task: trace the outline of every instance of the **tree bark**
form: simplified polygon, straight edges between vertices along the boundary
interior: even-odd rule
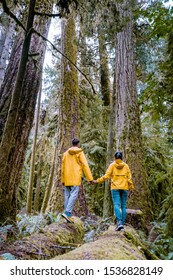
[[[107,152],[106,165],[106,169],[108,168],[109,164],[113,161],[114,157],[114,153],[115,131],[115,110],[116,94],[115,75],[114,76],[113,88],[113,92],[111,95],[110,100],[110,104],[109,123],[108,131],[107,146]],[[110,186],[110,181],[105,181],[104,197],[103,206],[103,217],[109,217],[113,215],[113,209],[111,193]]]
[[[39,155],[37,171],[37,175],[36,186],[34,198],[34,212],[38,212],[40,208],[40,197],[41,185],[41,181],[43,169],[43,163],[44,163],[43,159],[44,155],[43,157],[44,144],[45,146],[44,135],[42,140],[41,138],[41,142],[39,146]]]
[[[8,62],[10,55],[10,49],[12,49],[13,41],[14,43],[15,31],[16,25],[13,19],[9,18],[5,13],[2,13],[1,16],[1,23],[2,25],[1,29],[0,42],[0,88],[1,86],[4,78],[6,67],[7,69]],[[12,10],[15,15],[18,11],[18,8],[16,4],[17,3],[10,3],[11,5],[10,9]]]
[[[111,94],[110,79],[109,69],[108,64],[108,56],[106,46],[105,33],[104,35],[103,31],[98,28],[99,53],[100,59],[100,75],[101,93],[104,107],[105,105],[110,110],[107,110],[105,118],[106,118],[106,123],[108,120],[109,124],[108,128],[107,147],[107,151],[106,162],[105,171],[112,160],[113,156],[113,150],[115,131],[114,125],[115,123],[115,92],[113,87],[113,94]],[[112,202],[110,188],[110,183],[111,182],[107,181],[104,184],[104,190],[103,211],[103,215],[104,217],[108,217],[112,216],[113,212],[112,211]]]
[[[37,138],[39,122],[40,111],[41,99],[42,84],[41,82],[38,97],[37,109],[36,114],[35,121],[35,125],[33,141],[31,154],[30,167],[29,181],[28,186],[27,200],[26,211],[27,214],[31,214],[32,210],[32,205],[33,189],[34,177],[35,165],[36,147]]]
[[[42,169],[43,159],[42,155],[40,155],[39,160],[37,172],[37,179],[35,192],[34,199],[34,213],[38,212],[39,210],[40,203],[40,199],[41,183]]]
[[[100,28],[98,28],[98,35],[99,47],[100,65],[100,76],[101,92],[103,103],[105,106],[109,106],[110,104],[110,80],[108,64],[108,57],[107,53],[105,37],[104,36],[103,31],[100,30]]]
[[[49,202],[47,211],[63,211],[63,188],[61,184],[61,163],[62,155],[71,145],[71,140],[75,137],[79,137],[79,132],[80,128],[79,123],[79,97],[78,78],[78,74],[76,70],[72,64],[67,60],[62,57],[61,68],[61,89],[59,95],[59,114],[58,133],[58,137],[57,160],[55,169],[56,171],[56,176],[54,179],[54,183]],[[75,20],[75,16],[73,12],[68,19],[62,21],[62,33],[61,37],[62,51],[65,55],[71,59],[73,63],[77,64],[77,50],[76,41]]]
[[[51,167],[49,176],[48,181],[45,192],[43,201],[41,209],[42,214],[43,212],[44,214],[48,205],[49,200],[52,188],[54,175],[55,165],[56,156],[57,144],[54,149],[54,153],[52,162],[52,166]]]
[[[11,98],[15,84],[18,68],[21,55],[21,52],[23,40],[23,32],[20,31],[14,44],[10,58],[9,64],[8,64],[6,72],[0,91],[0,141],[2,140],[2,136],[9,108],[11,100]]]
[[[6,155],[7,161],[1,164],[5,166],[5,170],[1,169],[1,180],[0,211],[1,215],[0,216],[1,221],[4,221],[9,218],[15,219],[16,211],[16,202],[17,192],[24,160],[25,153],[27,146],[29,134],[32,126],[36,102],[41,76],[46,46],[40,37],[33,35],[31,41],[30,53],[39,53],[36,63],[33,63],[33,59],[28,61],[22,87],[21,86],[22,91],[19,100],[19,106],[17,109],[17,118],[15,124],[15,130],[12,139],[12,143],[8,147],[9,152]],[[4,102],[7,112],[10,101],[10,97],[12,93],[12,83],[15,83],[15,75],[16,75],[19,63],[18,54],[20,58],[22,43],[22,36],[15,45],[15,55],[11,56],[8,68],[5,77],[6,84],[3,83],[3,90],[1,93],[1,110]],[[47,36],[50,23],[50,18],[40,18],[40,17],[35,20],[34,26],[45,36]],[[41,5],[40,3],[40,10],[45,10],[46,8],[51,11],[52,7],[52,2],[51,0]],[[5,111],[4,111],[2,124],[4,124],[6,120]],[[12,75],[12,80],[7,79]],[[9,145],[10,138],[7,141]],[[1,157],[5,155],[2,152]]]
[[[147,218],[151,217],[150,215],[149,197],[148,192],[147,179],[142,143],[142,136],[140,120],[138,100],[137,101],[136,81],[134,57],[133,40],[133,24],[132,1],[125,0],[116,4],[123,27],[121,31],[117,33],[116,38],[116,114],[116,146],[117,150],[122,150],[124,159],[129,165],[132,172],[132,175],[135,187],[135,192],[131,199],[129,199],[129,208],[141,209]]]
[[[31,38],[31,28],[33,27],[34,15],[35,1],[31,1],[29,7],[28,18],[27,22],[26,33],[22,48],[21,58],[18,71],[14,90],[8,113],[7,119],[3,133],[0,148],[0,181],[1,197],[0,201],[2,206],[1,206],[3,210],[1,214],[1,218],[6,217],[10,207],[12,198],[12,193],[10,189],[6,190],[3,183],[4,179],[7,175],[6,170],[8,160],[13,143],[12,143],[17,117],[18,111],[21,95],[23,82],[26,69]]]

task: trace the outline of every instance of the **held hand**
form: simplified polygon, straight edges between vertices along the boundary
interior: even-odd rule
[[[95,180],[93,180],[93,184],[97,184],[97,181]]]
[[[93,185],[97,183],[97,181],[95,180],[91,180],[93,181],[88,182]]]

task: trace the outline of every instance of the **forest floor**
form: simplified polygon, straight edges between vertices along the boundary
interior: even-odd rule
[[[17,215],[17,225],[8,224],[0,227],[0,259],[15,259],[15,255],[17,248],[22,240],[26,239],[38,233],[43,232],[47,228],[51,228],[51,234],[54,230],[54,236],[57,232],[56,226],[53,230],[53,225],[60,222],[65,224],[64,229],[68,223],[63,219],[60,214],[56,215],[52,213],[47,213],[49,214],[43,215],[39,214],[39,215],[28,216],[24,214],[25,215]],[[84,236],[82,242],[83,243],[91,242],[100,236],[103,232],[107,230],[111,223],[113,225],[112,219],[102,219],[93,214],[86,217],[80,217],[80,220],[84,228]],[[71,245],[69,246],[64,246],[64,249],[71,249],[75,248]],[[32,246],[27,249],[32,251]],[[8,252],[8,248],[10,248],[10,253]],[[27,240],[28,245],[29,247],[29,243]]]
[[[33,251],[33,254],[41,255],[42,253],[44,259],[49,259],[56,255],[60,255],[73,250],[76,246],[96,241],[110,228],[115,229],[115,222],[113,218],[104,219],[93,214],[89,215],[86,217],[75,218],[76,232],[73,232],[73,227],[62,218],[60,214],[56,215],[53,213],[49,213],[45,215],[37,214],[39,215],[28,216],[24,214],[17,216],[17,225],[8,224],[0,227],[0,259],[15,259],[16,251],[24,247],[22,244],[23,240],[27,245],[28,254]],[[137,233],[140,239],[147,247],[153,253],[160,259],[172,259],[171,250],[172,246],[162,246],[162,239],[159,239],[159,231],[155,227],[151,225],[150,233],[147,235],[145,231],[137,229]],[[42,234],[47,231],[47,236],[44,236],[43,243],[48,244],[46,237],[48,237],[50,241],[50,246],[55,246],[58,250],[50,254],[48,249],[47,253],[43,254],[44,250],[40,251],[34,252],[32,238],[38,239],[40,238],[39,234]],[[67,235],[67,239],[57,243],[60,234],[57,238],[58,229],[63,236],[65,231]],[[51,244],[52,240],[52,236],[55,236],[55,242]],[[63,246],[59,246],[56,244],[63,244]],[[20,258],[23,259],[24,255]]]

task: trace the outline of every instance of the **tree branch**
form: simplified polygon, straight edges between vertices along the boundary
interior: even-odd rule
[[[85,78],[91,86],[92,89],[94,94],[96,94],[96,92],[93,85],[86,75],[86,74],[81,71],[75,63],[73,63],[73,61],[64,54],[58,49],[56,48],[54,44],[45,37],[40,33],[37,30],[33,29],[32,31],[42,38],[43,40],[48,42],[52,47],[55,50],[59,53],[65,58],[79,71]]]
[[[21,27],[22,27],[22,28],[26,33],[26,30],[24,26],[21,22],[19,19],[18,21],[18,19],[10,10],[7,5],[6,0],[0,0],[0,1],[2,4],[4,12],[7,14],[12,18],[13,18],[16,23]]]
[[[42,13],[35,11],[35,13],[34,11],[35,15],[43,16],[52,17],[60,17],[61,18],[62,17],[61,13],[54,14]]]
[[[86,75],[81,71],[75,63],[59,50],[55,47],[55,45],[40,33],[34,29],[33,28],[31,32],[35,33],[43,39],[43,40],[48,42],[52,47],[55,50],[68,60],[85,78],[91,86],[92,89],[94,94],[96,94],[96,92],[93,85]],[[6,0],[0,0],[0,1],[2,4],[4,12],[10,16],[12,18],[13,18],[18,25],[23,28],[23,29],[26,33],[26,30],[24,26],[10,10],[7,5]],[[35,14],[41,15],[54,16],[54,14],[43,14],[41,13],[35,12]],[[59,15],[60,17],[60,14],[55,14],[57,16]]]

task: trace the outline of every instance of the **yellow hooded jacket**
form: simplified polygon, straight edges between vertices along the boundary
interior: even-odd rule
[[[128,165],[125,163],[120,159],[116,159],[113,163],[110,164],[104,176],[103,176],[96,180],[98,184],[108,179],[111,179],[111,190],[115,189],[122,190],[133,190],[134,188],[134,186],[132,182],[131,173]]]
[[[75,147],[71,147],[63,154],[62,163],[61,177],[61,181],[64,185],[65,186],[79,186],[81,185],[82,175],[82,171],[85,174],[87,181],[92,181],[93,179],[88,163],[84,154],[81,148]]]

